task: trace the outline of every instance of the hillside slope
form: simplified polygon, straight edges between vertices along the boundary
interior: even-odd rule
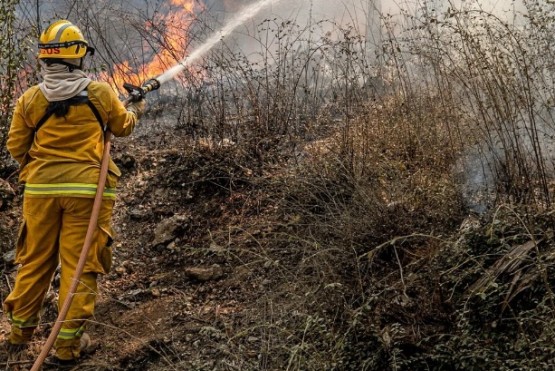
[[[507,203],[480,216],[466,216],[456,185],[452,180],[447,156],[441,156],[441,138],[435,134],[419,147],[389,124],[376,133],[365,132],[373,146],[365,147],[364,161],[357,161],[358,152],[345,153],[332,135],[306,145],[298,156],[269,157],[269,161],[254,160],[244,148],[228,142],[193,141],[180,129],[147,119],[132,137],[115,141],[113,156],[123,172],[114,218],[117,231],[112,272],[101,279],[96,317],[88,329],[99,349],[76,370],[411,370],[536,369],[552,367],[553,311],[553,219],[551,213],[533,214]],[[3,254],[12,246],[19,218],[20,196],[6,198],[0,213]],[[53,294],[48,297],[41,329],[26,361],[13,365],[10,369],[27,369],[45,338],[55,315]],[[16,269],[5,261],[1,289],[2,297],[8,294]],[[8,186],[14,194],[17,188],[11,178]],[[371,120],[381,120],[377,111]]]

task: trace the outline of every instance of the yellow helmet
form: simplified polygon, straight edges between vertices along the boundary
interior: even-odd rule
[[[89,52],[94,53],[94,49],[88,46],[88,44],[79,28],[74,25],[70,22],[66,20],[60,20],[55,22],[42,32],[40,37],[38,46],[39,50],[39,59],[78,59],[84,57]]]

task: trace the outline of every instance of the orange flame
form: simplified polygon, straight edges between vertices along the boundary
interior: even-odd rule
[[[107,71],[99,73],[100,80],[109,82],[116,91],[121,91],[124,81],[139,86],[146,81],[159,75],[186,57],[186,50],[188,43],[187,32],[190,28],[197,12],[203,9],[202,3],[198,0],[168,0],[173,6],[166,14],[159,14],[145,23],[145,31],[155,42],[144,40],[143,45],[143,52],[147,53],[154,52],[150,61],[139,66],[135,65],[127,60],[113,66]]]

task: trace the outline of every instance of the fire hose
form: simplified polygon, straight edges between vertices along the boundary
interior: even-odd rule
[[[51,331],[39,355],[32,366],[31,371],[38,371],[46,358],[56,339],[69,310],[87,259],[87,256],[93,241],[94,232],[96,230],[107,176],[110,157],[111,139],[112,134],[108,128],[104,136],[104,143],[103,156],[101,162],[100,173],[95,196],[91,215],[85,239],[75,272],[73,276],[70,288]],[[125,106],[132,102],[141,100],[148,93],[159,88],[161,84],[157,79],[150,79],[141,87],[125,83],[124,88],[128,91],[129,95],[123,102]]]

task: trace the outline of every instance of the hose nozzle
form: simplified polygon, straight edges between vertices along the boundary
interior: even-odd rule
[[[136,86],[128,83],[124,83],[123,87],[128,91],[129,95],[129,100],[133,102],[138,101],[144,98],[146,94],[152,91],[159,89],[161,85],[159,81],[153,78],[146,82],[141,86]]]

